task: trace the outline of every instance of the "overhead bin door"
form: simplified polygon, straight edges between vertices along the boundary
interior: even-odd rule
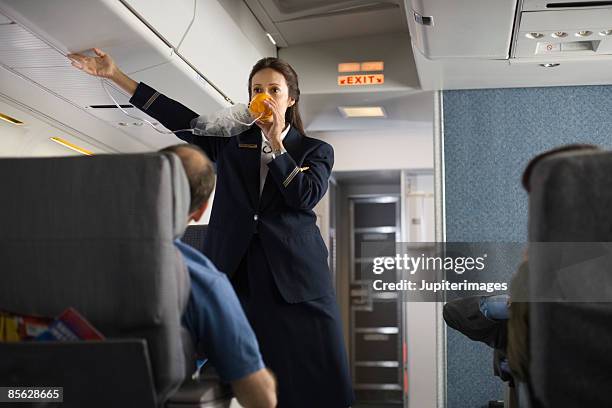
[[[472,58],[507,59],[511,38],[517,4],[516,0],[456,0],[452,1],[442,0],[411,0],[409,3],[411,7],[407,8],[410,33],[415,47],[429,59],[446,58]]]
[[[276,56],[276,49],[269,41],[253,15],[241,1],[231,5],[215,0],[182,0],[178,1],[122,0],[122,2],[134,12],[174,49],[207,79],[235,102],[245,102],[249,99],[246,84],[252,66],[261,58],[268,56]]]

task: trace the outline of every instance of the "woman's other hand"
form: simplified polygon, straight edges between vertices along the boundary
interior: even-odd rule
[[[91,75],[109,79],[113,79],[118,73],[118,69],[112,58],[107,54],[97,48],[92,48],[97,57],[92,57],[77,53],[68,54],[67,56],[72,62],[73,66]]]
[[[263,101],[267,107],[271,109],[273,118],[272,122],[267,122],[257,121],[258,126],[261,128],[266,138],[270,143],[273,150],[279,150],[283,147],[281,135],[285,127],[285,120],[284,116],[280,111],[278,104],[274,99],[270,98]]]

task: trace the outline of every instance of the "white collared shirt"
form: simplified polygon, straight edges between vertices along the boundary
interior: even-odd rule
[[[262,143],[261,157],[260,168],[260,196],[262,194],[268,172],[268,168],[267,164],[275,158],[271,151],[271,146],[265,137],[263,131],[261,131]],[[281,134],[281,140],[284,140],[290,129],[290,124],[288,124]],[[264,149],[269,152],[265,154]],[[268,148],[265,147],[268,146]]]

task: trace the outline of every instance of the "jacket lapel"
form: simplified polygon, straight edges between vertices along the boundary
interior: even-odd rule
[[[257,208],[259,201],[260,168],[261,154],[261,135],[258,126],[254,126],[237,137],[238,151],[238,160],[240,160],[240,170],[243,182],[245,187],[248,192],[252,208]]]
[[[299,160],[298,151],[301,138],[301,134],[292,126],[288,133],[283,141],[283,145],[287,151],[287,152],[296,162]],[[271,175],[269,173],[266,178],[259,206],[260,210],[265,209],[272,201],[275,196],[280,193],[279,188],[274,181]]]

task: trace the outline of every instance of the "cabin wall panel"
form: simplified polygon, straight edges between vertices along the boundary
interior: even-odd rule
[[[606,148],[612,148],[612,86],[586,86],[582,87],[563,87],[443,91],[446,236],[448,242],[461,241],[524,242],[527,237],[528,196],[521,186],[521,175],[528,161],[540,152],[568,143],[594,143]],[[493,376],[491,349],[481,343],[473,342],[450,328],[447,332],[447,407],[453,408],[485,406],[490,399],[502,399],[502,382]],[[493,279],[509,280],[516,267],[515,263],[502,268]]]

